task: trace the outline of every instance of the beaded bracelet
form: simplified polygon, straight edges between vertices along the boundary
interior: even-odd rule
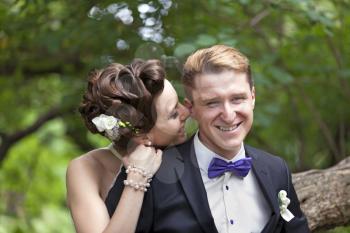
[[[129,165],[126,170],[126,173],[133,172],[135,172],[140,174],[144,177],[147,178],[148,182],[149,182],[153,175],[152,173],[149,173],[144,170],[144,169],[137,167],[132,164],[133,165]]]
[[[129,186],[133,188],[137,191],[139,190],[145,192],[146,192],[148,187],[150,187],[150,183],[149,182],[141,183],[135,182],[132,180],[124,180],[124,184],[125,186]]]

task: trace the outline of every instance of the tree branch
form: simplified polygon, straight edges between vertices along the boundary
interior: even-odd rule
[[[335,166],[324,170],[311,170],[295,174],[293,174],[293,182],[301,204],[301,207],[308,220],[310,229],[314,232],[321,230],[330,229],[334,227],[349,224],[350,220],[350,157],[347,157]]]
[[[12,142],[14,142],[20,140],[26,136],[34,132],[46,123],[46,122],[59,116],[62,114],[60,110],[61,109],[54,107],[56,108],[53,108],[44,114],[39,117],[33,124],[26,128],[22,130],[16,132],[8,136],[9,140]]]
[[[0,154],[0,167],[5,158],[10,147],[17,142],[30,134],[34,133],[36,131],[41,127],[47,122],[62,115],[63,114],[63,110],[57,107],[56,106],[39,117],[33,124],[22,130],[20,130],[11,134],[6,134],[2,133],[1,137]]]
[[[322,132],[329,147],[335,160],[336,161],[340,161],[341,159],[339,150],[335,141],[332,133],[326,122],[323,120],[321,115],[319,111],[315,106],[313,102],[309,96],[306,93],[303,86],[298,84],[297,82],[294,83],[298,86],[298,90],[300,90],[300,92],[306,104],[310,110],[311,114],[314,116],[315,120],[320,128],[321,132]]]
[[[48,58],[44,61],[47,63],[50,63],[50,65],[38,68],[39,67],[34,67],[30,64],[20,64],[22,74],[25,74],[26,78],[30,77],[31,78],[38,76],[47,75],[47,74],[56,73],[62,74],[65,73],[65,67],[61,64],[70,64],[74,70],[78,71],[83,69],[84,65],[79,58],[81,56],[78,54],[55,54],[55,60],[49,60],[50,57],[52,57],[49,53],[44,51],[38,58],[39,62],[43,59],[39,57],[43,57]],[[18,60],[11,60],[10,62],[2,64],[2,69],[0,69],[0,76],[13,76],[18,70],[19,64],[22,63]],[[30,53],[30,51],[21,51],[24,53]],[[57,62],[61,60],[63,62]]]
[[[260,12],[250,20],[250,26],[253,27],[257,26],[258,23],[263,19],[270,14],[270,10],[268,9],[264,9],[264,10]]]
[[[328,34],[326,37],[327,44],[336,63],[339,70],[340,70],[344,67],[343,66],[342,56],[339,50],[334,44],[332,39]],[[341,90],[348,99],[350,99],[350,87],[347,80],[346,80],[338,75],[336,75],[337,78],[341,86],[340,90]]]

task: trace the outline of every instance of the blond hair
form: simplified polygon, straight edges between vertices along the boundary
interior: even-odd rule
[[[182,80],[185,87],[186,96],[192,98],[191,93],[191,89],[195,88],[194,83],[195,78],[201,74],[212,73],[219,73],[226,70],[230,70],[241,73],[246,73],[250,87],[252,88],[254,84],[251,75],[250,67],[248,58],[236,49],[225,45],[215,45],[211,47],[198,50],[188,57],[184,65],[183,72],[183,76]]]

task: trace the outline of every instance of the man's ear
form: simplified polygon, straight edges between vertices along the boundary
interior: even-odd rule
[[[254,106],[252,106],[254,110],[255,104],[255,87],[253,86],[251,91],[252,93],[252,105]]]
[[[188,98],[184,98],[183,106],[184,105],[189,111],[191,115],[192,113],[192,109],[193,105],[192,100],[191,102]]]

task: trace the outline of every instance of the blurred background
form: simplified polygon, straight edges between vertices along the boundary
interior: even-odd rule
[[[156,58],[162,61],[181,98],[183,94],[180,81],[182,64],[187,56],[195,50],[217,44],[224,44],[236,47],[250,58],[256,87],[255,123],[246,142],[285,158],[294,172],[327,168],[350,155],[350,32],[350,0],[344,0],[152,0],[117,1],[15,0],[0,0],[0,233],[43,232],[75,232],[65,201],[65,174],[67,165],[70,160],[94,148],[109,145],[105,139],[87,132],[77,111],[86,83],[87,73],[94,68],[100,68],[111,62],[128,63],[135,57],[147,59]],[[350,227],[340,227],[326,232],[331,233],[350,232]],[[189,135],[195,131],[195,123],[189,122],[187,128]]]

